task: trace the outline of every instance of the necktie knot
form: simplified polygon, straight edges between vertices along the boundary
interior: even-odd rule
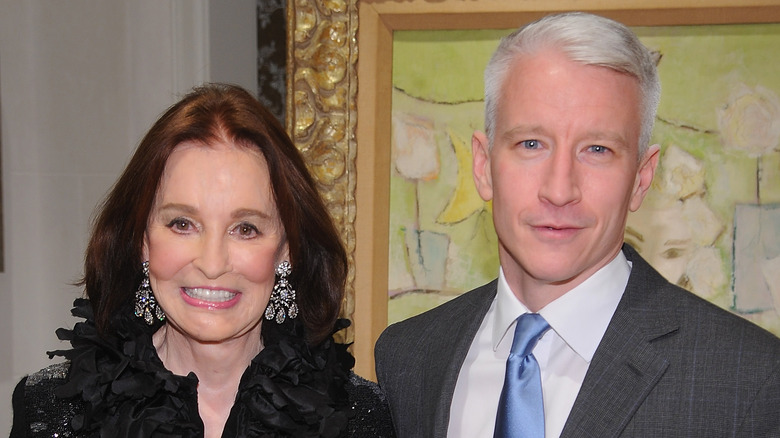
[[[534,313],[527,313],[520,316],[517,320],[513,342],[511,350],[511,354],[523,356],[530,355],[538,341],[549,328],[549,325],[541,315]]]

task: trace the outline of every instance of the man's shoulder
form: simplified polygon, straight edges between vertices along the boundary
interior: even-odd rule
[[[407,409],[410,403],[414,406],[431,405],[424,400],[432,394],[442,395],[442,391],[452,390],[457,379],[457,373],[470,345],[496,294],[496,282],[494,281],[459,296],[427,312],[392,325],[383,332],[375,346],[376,371],[379,382],[387,392],[394,414]],[[424,415],[417,413],[413,415],[421,421],[428,422]],[[419,427],[416,419],[409,424]]]
[[[780,358],[780,338],[764,329],[748,319],[751,315],[740,315],[713,303],[681,287],[667,281],[644,260],[635,256],[633,262],[632,276],[636,274],[642,279],[636,282],[630,281],[627,290],[632,296],[634,312],[638,318],[635,322],[642,325],[642,319],[655,323],[664,320],[678,326],[683,339],[688,339],[700,348],[717,348],[723,351],[734,348],[754,350],[773,357]]]
[[[376,343],[375,352],[377,359],[388,359],[391,355],[395,361],[400,355],[416,357],[423,353],[444,348],[445,344],[451,348],[454,343],[469,342],[491,304],[496,292],[496,280],[463,294],[421,314],[393,324],[385,329]]]
[[[438,306],[417,315],[391,325],[386,329],[383,335],[392,336],[396,335],[405,336],[407,332],[419,333],[420,330],[429,331],[448,327],[452,324],[476,317],[482,318],[486,312],[495,296],[497,279],[484,285],[464,293]]]
[[[774,357],[780,361],[780,338],[748,319],[751,315],[740,315],[706,300],[691,292],[675,286],[675,290],[670,293],[677,297],[676,301],[680,304],[680,308],[676,310],[680,317],[681,323],[691,333],[696,333],[697,342],[704,343],[710,342],[722,349],[737,348],[741,350],[751,350]]]

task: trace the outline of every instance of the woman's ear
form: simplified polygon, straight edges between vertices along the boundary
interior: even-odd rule
[[[277,256],[277,261],[276,263],[277,265],[283,261],[287,260],[288,261],[290,260],[289,249],[289,244],[287,240],[285,239],[283,243],[280,245],[279,250]]]
[[[148,237],[148,235],[145,231],[144,236],[142,242],[142,261],[148,261],[149,259]]]

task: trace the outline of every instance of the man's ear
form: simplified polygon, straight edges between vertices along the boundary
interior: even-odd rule
[[[660,147],[656,143],[648,148],[639,166],[629,206],[629,210],[633,212],[638,210],[650,187],[658,164],[660,153]]]
[[[490,201],[493,196],[491,167],[490,166],[490,150],[488,140],[485,133],[476,130],[472,136],[472,140],[473,176],[476,188],[481,198],[485,201]]]

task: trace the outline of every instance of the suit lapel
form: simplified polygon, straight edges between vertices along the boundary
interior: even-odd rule
[[[442,346],[426,365],[426,377],[423,381],[425,386],[424,393],[429,395],[424,402],[423,412],[433,413],[433,438],[446,438],[448,427],[451,403],[460,370],[474,338],[495,296],[497,289],[497,281],[493,281],[467,294],[469,298],[462,301],[458,307],[451,311],[449,330],[441,339]]]
[[[653,301],[654,291],[665,283],[664,279],[650,268],[630,247],[624,246],[626,257],[633,263],[631,275],[623,296],[591,363],[561,436],[566,437],[594,436],[603,437],[618,436],[626,426],[636,411],[663,375],[669,365],[669,359],[659,354],[651,344],[656,338],[675,335],[679,325],[672,312],[666,310]]]

